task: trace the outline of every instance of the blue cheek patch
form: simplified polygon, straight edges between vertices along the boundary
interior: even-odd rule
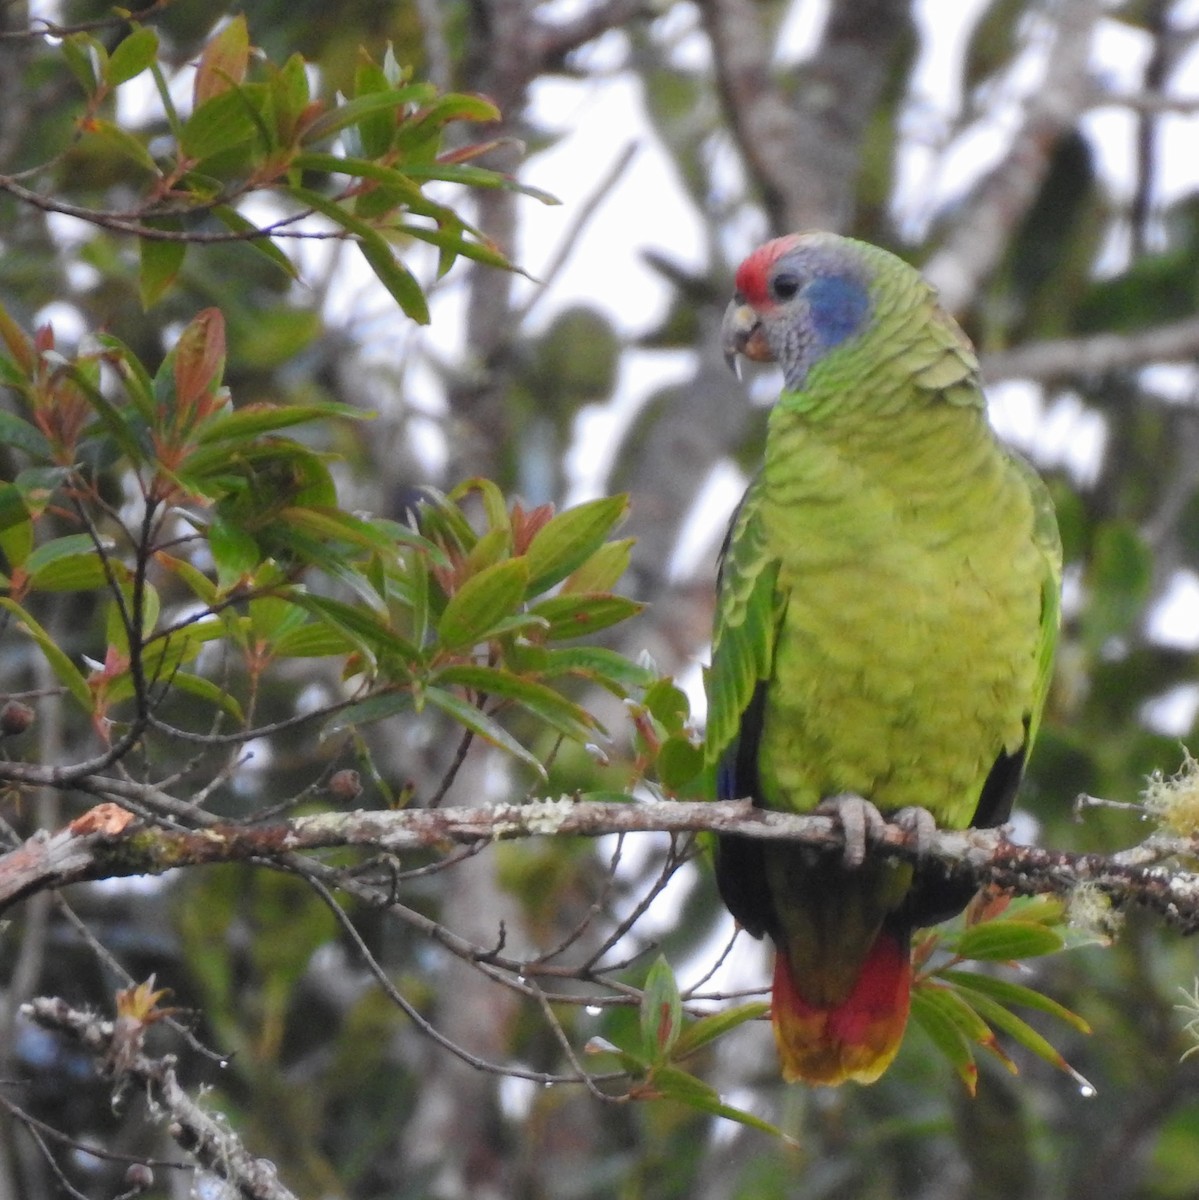
[[[864,325],[870,310],[869,295],[864,285],[855,278],[844,275],[819,276],[804,289],[810,305],[810,321],[822,348],[827,349],[838,345],[859,331]]]

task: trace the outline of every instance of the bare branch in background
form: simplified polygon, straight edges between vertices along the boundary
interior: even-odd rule
[[[792,81],[785,78],[773,61],[772,37],[763,6],[753,0],[702,0],[700,7],[713,48],[717,78],[731,126],[750,175],[761,193],[773,233],[809,228],[846,230],[853,216],[853,191],[860,165],[862,141],[886,81],[898,41],[910,32],[910,4],[905,0],[874,0],[834,6],[816,54],[797,68]]]
[[[1111,371],[1135,369],[1156,362],[1175,362],[1191,360],[1199,353],[1199,318],[1193,317],[1129,334],[1098,334],[1090,336],[1032,343],[986,355],[982,362],[985,378],[991,382],[1009,379],[1030,379],[1042,383],[1098,376]]]
[[[1057,141],[1073,127],[1092,93],[1089,69],[1093,32],[1103,10],[1092,0],[1065,0],[1056,7],[1056,28],[1046,62],[1046,75],[1042,85],[1030,96],[1022,124],[1009,151],[976,188],[957,215],[945,241],[924,267],[924,275],[938,288],[943,305],[953,314],[967,308],[980,286],[1002,258],[1014,231],[1034,200]]]

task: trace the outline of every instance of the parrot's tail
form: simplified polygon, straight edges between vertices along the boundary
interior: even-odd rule
[[[776,954],[772,1001],[772,1021],[784,1076],[788,1082],[834,1085],[850,1080],[870,1084],[879,1078],[891,1063],[901,1043],[909,1011],[912,976],[909,942],[907,934],[883,930],[876,939],[849,996],[833,1006],[814,1006],[801,996],[785,953],[780,949]]]

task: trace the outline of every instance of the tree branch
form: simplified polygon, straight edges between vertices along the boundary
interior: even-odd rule
[[[982,281],[991,273],[1010,245],[1012,233],[1033,203],[1059,138],[1073,126],[1093,94],[1089,73],[1090,51],[1094,27],[1103,11],[1093,0],[1064,0],[1057,8],[1059,15],[1042,85],[1028,100],[1023,123],[1007,153],[968,198],[943,245],[925,265],[924,274],[938,289],[943,305],[954,314],[969,306]]]
[[[273,1163],[252,1156],[226,1124],[213,1118],[194,1101],[177,1081],[174,1057],[152,1058],[143,1052],[140,1041],[145,1027],[127,1016],[113,1022],[69,1006],[64,1000],[40,996],[20,1009],[23,1016],[50,1030],[68,1035],[104,1062],[106,1072],[119,1088],[133,1082],[145,1089],[170,1118],[171,1137],[207,1169],[229,1182],[245,1200],[295,1200],[294,1194],[279,1182]]]
[[[992,382],[1013,378],[1021,378],[1047,382],[1071,378],[1092,377],[1116,370],[1133,368],[1160,361],[1187,361],[1199,354],[1199,318],[1192,317],[1130,334],[1103,333],[1091,336],[1036,342],[985,356],[983,368],[985,378]]]
[[[911,29],[909,0],[868,0],[834,6],[818,51],[797,70],[798,88],[787,87],[772,60],[773,44],[764,7],[755,0],[701,0],[700,9],[712,45],[717,78],[731,126],[749,172],[761,192],[773,233],[809,228],[846,229],[852,217],[853,188],[860,165],[861,142],[885,83],[895,44]]]
[[[258,827],[216,822],[196,832],[142,824],[114,803],[98,805],[52,836],[41,831],[0,859],[0,910],[33,893],[72,882],[161,872],[178,867],[251,860],[278,860],[306,850],[361,846],[395,853],[536,836],[598,836],[612,833],[709,831],[768,840],[784,840],[834,850],[843,844],[839,826],[831,817],[786,814],[755,809],[748,801],[704,802],[598,803],[567,798],[529,803],[432,810],[325,812]],[[1065,852],[1011,844],[1003,830],[938,831],[926,856],[952,876],[992,883],[1019,894],[1069,893],[1083,883],[1098,887],[1118,904],[1133,903],[1148,907],[1181,932],[1199,931],[1199,875],[1159,864],[1167,857],[1199,857],[1199,838],[1170,838],[1156,833],[1139,846],[1115,855]],[[918,855],[911,835],[890,824],[873,843],[875,851],[910,860]]]

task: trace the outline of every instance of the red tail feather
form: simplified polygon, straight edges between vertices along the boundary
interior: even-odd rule
[[[776,953],[772,1003],[772,1019],[784,1076],[788,1081],[830,1085],[852,1080],[863,1083],[873,1082],[889,1067],[901,1043],[909,1011],[912,974],[908,940],[883,931],[876,940],[848,997],[834,1006],[820,1007],[809,1004],[800,993],[800,981],[796,981],[783,951]]]

